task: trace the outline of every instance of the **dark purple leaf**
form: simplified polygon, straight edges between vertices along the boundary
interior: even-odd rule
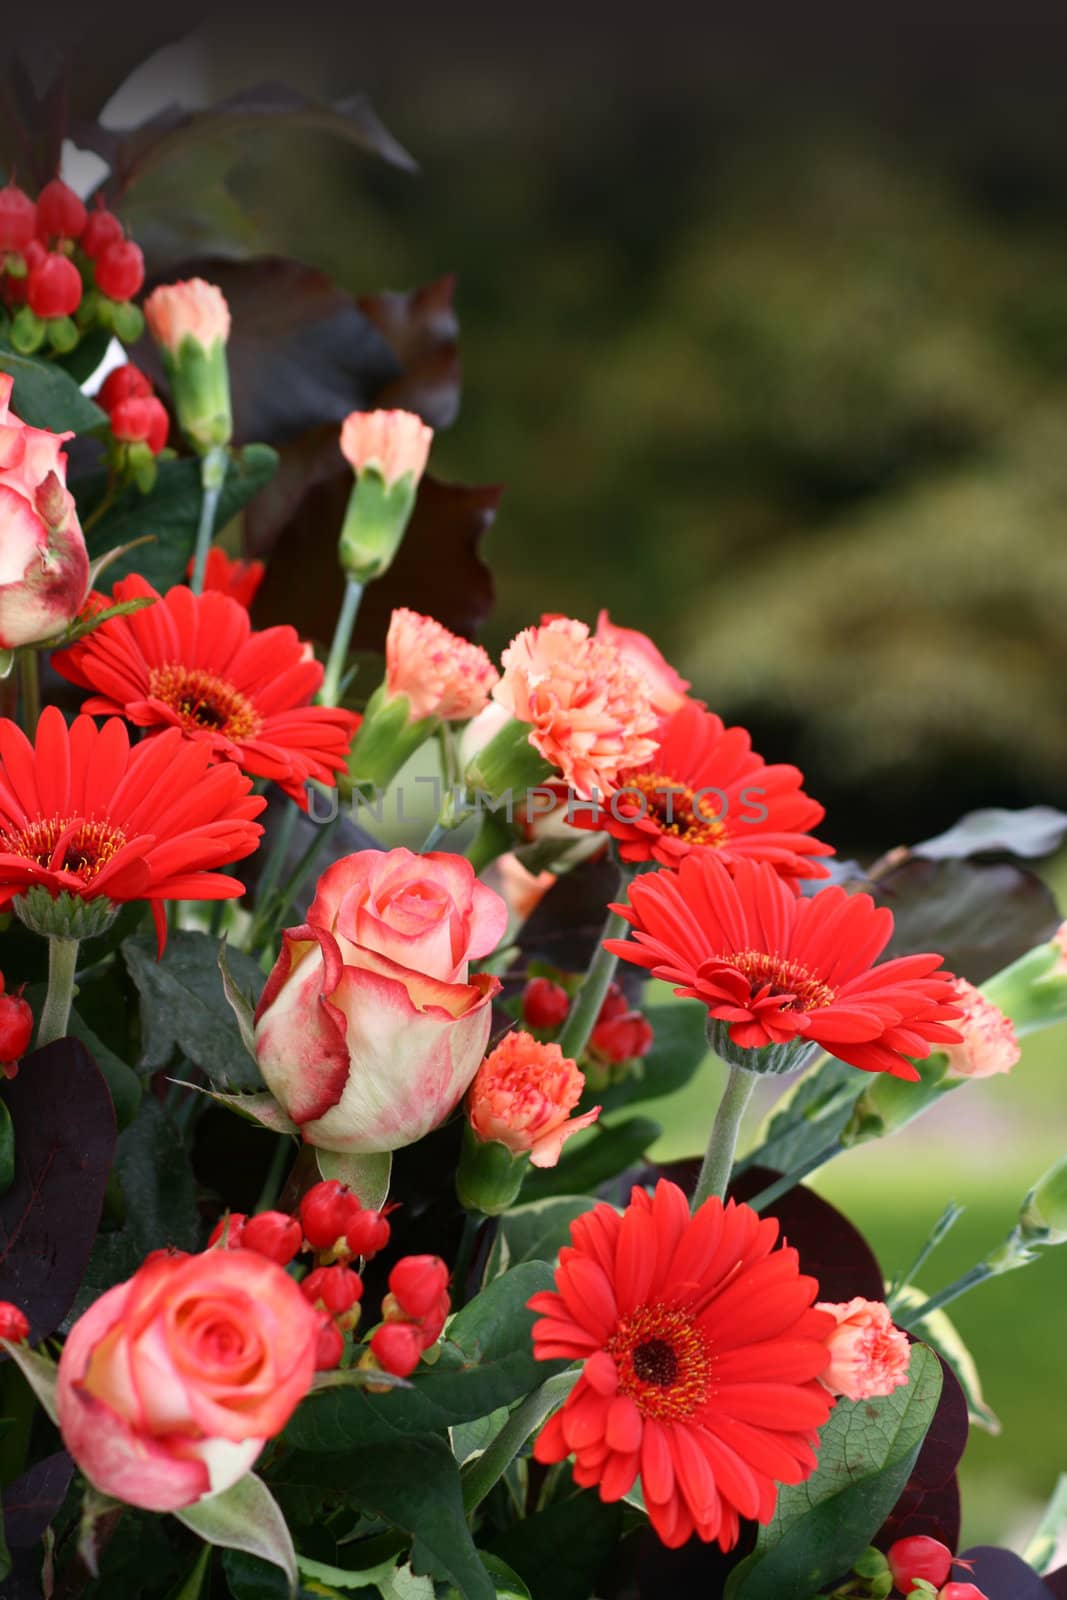
[[[608,904],[616,899],[620,891],[620,871],[607,852],[584,862],[561,876],[540,901],[523,926],[517,943],[527,961],[537,958],[550,962],[565,972],[583,972],[595,952],[604,924]]]
[[[1019,809],[992,808],[977,810],[966,815],[947,831],[912,847],[912,854],[930,860],[966,858],[985,853],[1005,853],[1028,858],[1043,858],[1056,851],[1067,834],[1067,814],[1049,806],[1036,805]]]
[[[973,1570],[969,1572],[957,1570],[953,1575],[959,1581],[970,1581],[985,1594],[987,1600],[1050,1600],[1050,1596],[1058,1592],[1041,1579],[1027,1563],[1011,1551],[994,1547],[975,1547],[962,1553],[959,1559],[973,1564]]]
[[[1067,1600],[1067,1566],[1058,1569],[1054,1574],[1044,1576],[1043,1581],[1048,1592],[1058,1600]]]
[[[115,1114],[106,1083],[84,1045],[67,1037],[24,1058],[17,1077],[3,1088],[15,1130],[15,1180],[0,1202],[0,1298],[18,1305],[30,1321],[33,1344],[54,1333],[74,1300],[92,1248],[116,1144]]]
[[[459,323],[453,305],[456,278],[450,275],[410,292],[391,292],[359,298],[358,306],[384,337],[402,367],[402,375],[385,387],[377,397],[377,406],[413,410],[435,429],[447,428],[455,421],[459,407],[461,372],[458,350]]]
[[[74,1471],[74,1462],[65,1450],[60,1450],[33,1465],[3,1491],[3,1527],[8,1545],[13,1548],[29,1548],[38,1542],[62,1505]]]
[[[958,1543],[960,1524],[960,1501],[956,1469],[965,1448],[969,1427],[966,1398],[951,1368],[942,1360],[943,1382],[938,1406],[909,1480],[900,1498],[874,1542],[884,1550],[897,1539],[917,1535],[933,1536],[955,1551]]]
[[[798,1186],[764,1209],[763,1214],[779,1218],[783,1239],[799,1251],[801,1270],[819,1279],[819,1299],[834,1302],[843,1302],[857,1296],[873,1299],[884,1299],[884,1277],[868,1244],[851,1222],[819,1195],[804,1186]],[[731,1194],[738,1200],[750,1199],[779,1175],[767,1169],[754,1167],[745,1171],[731,1188]]]
[[[912,857],[879,878],[872,888],[877,901],[893,910],[896,927],[886,955],[895,956],[928,951],[941,952],[948,968],[978,985],[1030,948],[1050,938],[1061,920],[1053,895],[1037,875],[1014,863],[948,860],[935,861]]]

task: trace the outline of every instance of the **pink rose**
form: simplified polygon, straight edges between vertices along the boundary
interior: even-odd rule
[[[79,613],[89,589],[89,560],[73,499],[66,487],[66,456],[61,447],[70,434],[59,435],[26,425],[8,409],[14,381],[9,374],[0,373],[0,649],[12,649],[54,637]]]
[[[320,879],[306,926],[285,932],[282,952],[268,980],[256,1014],[256,1054],[267,1085],[310,1144],[341,1152],[380,1152],[410,1145],[443,1121],[460,1101],[482,1060],[490,1029],[490,1001],[501,985],[491,974],[469,975],[469,962],[492,951],[504,932],[508,913],[502,898],[478,881],[468,860],[455,854],[364,851],[338,861]]]
[[[231,1486],[249,1470],[267,1440],[279,1433],[311,1385],[320,1318],[285,1271],[262,1255],[239,1249],[191,1255],[156,1252],[131,1279],[104,1293],[75,1324],[64,1347],[58,1369],[57,1406],[63,1440],[81,1470],[101,1492],[146,1510],[173,1511]]]
[[[858,1297],[846,1303],[817,1303],[815,1310],[830,1313],[837,1320],[837,1326],[826,1339],[831,1364],[820,1374],[820,1381],[832,1394],[855,1401],[887,1396],[909,1380],[910,1347],[907,1335],[894,1326],[887,1304]]]

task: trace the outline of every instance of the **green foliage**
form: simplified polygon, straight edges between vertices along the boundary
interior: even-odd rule
[[[525,1180],[522,1193],[530,1200],[595,1192],[601,1185],[642,1157],[661,1132],[660,1124],[648,1118],[636,1116],[609,1126],[594,1125],[587,1135],[580,1135],[564,1153],[556,1167],[539,1171],[533,1170]]]
[[[9,373],[14,379],[11,407],[26,424],[54,432],[89,433],[105,425],[107,420],[103,411],[83,395],[74,379],[54,362],[21,354],[0,343],[0,370]]]
[[[569,1241],[571,1225],[576,1218],[591,1209],[596,1202],[589,1196],[562,1196],[515,1206],[501,1217],[497,1237],[487,1266],[487,1276],[491,1278],[508,1268],[514,1268],[524,1262],[535,1261],[554,1262],[561,1247]]]
[[[487,1541],[488,1548],[516,1571],[528,1587],[532,1600],[587,1600],[595,1591],[595,1580],[613,1552],[621,1533],[623,1514],[621,1504],[605,1505],[591,1490],[559,1500]]]
[[[142,1043],[141,1070],[149,1072],[168,1067],[177,1051],[203,1070],[219,1088],[249,1093],[264,1088],[258,1069],[246,1052],[237,1021],[228,1003],[218,969],[218,941],[205,932],[181,931],[171,934],[162,960],[157,960],[154,940],[148,937],[128,938],[121,947],[126,966],[141,997]],[[230,950],[227,955],[228,969],[241,991],[258,996],[265,979],[255,960],[239,951]]]

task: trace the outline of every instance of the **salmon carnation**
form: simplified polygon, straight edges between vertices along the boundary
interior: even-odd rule
[[[895,1327],[886,1304],[857,1297],[846,1303],[835,1304],[819,1302],[816,1309],[833,1315],[837,1325],[827,1341],[830,1353],[830,1363],[820,1380],[831,1394],[854,1401],[885,1397],[909,1381],[910,1346],[906,1333]]]
[[[656,749],[654,734],[658,724],[648,684],[616,646],[591,638],[587,624],[560,616],[520,633],[502,654],[503,675],[492,696],[520,722],[530,725],[529,743],[562,774],[567,783],[582,797],[612,794],[621,771],[645,765]]]
[[[531,1165],[544,1168],[556,1166],[565,1140],[597,1121],[600,1106],[576,1118],[570,1115],[581,1099],[585,1081],[575,1062],[565,1057],[557,1043],[542,1044],[525,1032],[508,1033],[480,1066],[468,1096],[468,1115],[472,1128],[480,1140],[500,1142],[514,1155],[529,1154]]]
[[[392,612],[386,643],[386,686],[389,697],[405,695],[411,704],[411,716],[418,721],[433,715],[445,721],[467,721],[484,709],[499,675],[485,650],[453,634],[434,619],[403,607]]]
[[[340,444],[343,455],[357,475],[368,468],[376,470],[389,487],[410,472],[416,484],[425,472],[434,432],[415,414],[401,410],[378,410],[371,412],[351,412],[342,425]]]
[[[953,984],[953,999],[961,1014],[955,1025],[962,1038],[961,1044],[946,1046],[945,1053],[948,1058],[948,1076],[953,1079],[984,1078],[1011,1071],[1020,1058],[1021,1051],[1011,1019],[967,980],[957,977]]]
[[[641,631],[612,624],[608,610],[602,610],[598,617],[595,637],[599,641],[617,648],[630,664],[645,680],[649,688],[654,710],[662,717],[670,716],[685,704],[690,684],[668,663],[652,640]]]
[[[219,288],[199,278],[157,287],[144,302],[144,313],[151,335],[158,345],[173,356],[177,355],[184,339],[189,338],[207,350],[217,341],[225,344],[229,338],[231,319],[227,301]]]
[[[772,1519],[780,1484],[800,1484],[815,1470],[817,1435],[834,1401],[819,1379],[829,1363],[826,1342],[834,1327],[832,1316],[811,1307],[819,1285],[799,1270],[797,1251],[777,1245],[779,1224],[744,1205],[709,1198],[691,1218],[683,1190],[663,1179],[652,1196],[636,1188],[623,1215],[603,1203],[573,1222],[570,1245],[561,1250],[554,1288],[532,1297],[534,1354],[540,1360],[582,1361],[582,1375],[562,1408],[544,1427],[534,1446],[535,1459],[548,1464],[575,1455],[574,1480],[582,1487],[598,1486],[602,1501],[621,1500],[638,1477],[652,1526],[665,1545],[679,1547],[694,1533],[728,1551],[738,1542],[740,1518]]]

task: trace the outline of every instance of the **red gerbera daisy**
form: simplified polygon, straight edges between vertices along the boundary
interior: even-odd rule
[[[65,892],[79,900],[151,901],[162,951],[166,931],[164,899],[212,900],[239,897],[245,888],[237,879],[209,870],[251,855],[263,831],[254,820],[266,802],[250,793],[251,782],[230,764],[212,767],[210,752],[172,730],[131,749],[127,727],[115,718],[98,727],[89,716],[78,716],[69,731],[59,710],[51,706],[41,714],[34,748],[14,722],[0,718],[0,907],[7,909],[14,898],[39,885],[54,899]]]
[[[726,728],[720,718],[689,700],[665,723],[659,748],[645,765],[619,774],[617,791],[596,811],[575,805],[568,810],[568,821],[585,830],[606,831],[616,838],[621,859],[636,863],[652,861],[673,868],[693,849],[714,849],[727,864],[741,857],[767,861],[787,881],[827,876],[827,869],[812,858],[833,854],[833,847],[809,836],[825,815],[823,807],[802,791],[803,775],[794,765],[768,765],[752,750],[750,734],[742,727]]]
[[[691,1218],[682,1189],[661,1179],[653,1197],[635,1188],[625,1214],[603,1204],[575,1220],[556,1274],[556,1290],[537,1293],[528,1304],[542,1315],[532,1328],[536,1358],[584,1361],[582,1375],[561,1410],[546,1423],[533,1448],[536,1459],[547,1464],[575,1454],[574,1480],[585,1488],[598,1485],[602,1501],[618,1501],[639,1477],[651,1524],[665,1545],[680,1547],[693,1533],[728,1550],[737,1542],[740,1517],[770,1521],[780,1484],[799,1484],[815,1470],[817,1431],[832,1411],[832,1399],[818,1379],[830,1361],[826,1340],[836,1325],[830,1316],[813,1308],[818,1282],[800,1274],[796,1250],[775,1247],[780,1226],[774,1218],[761,1219],[750,1207],[709,1198]]]
[[[797,898],[768,864],[739,860],[730,872],[711,851],[698,851],[683,860],[677,873],[655,873],[636,879],[629,889],[630,904],[615,907],[634,928],[634,941],[605,941],[608,949],[677,987],[675,993],[699,999],[722,1025],[720,1054],[727,1054],[730,1042],[744,1053],[807,1040],[859,1068],[914,1080],[919,1075],[908,1057],[926,1058],[935,1044],[959,1043],[959,1034],[945,1023],[961,1014],[953,1001],[952,983],[937,954],[917,954],[872,965],[891,937],[894,917],[865,894],[848,895],[841,887],[829,887],[809,898]],[[749,1057],[740,1063],[760,1071],[760,1062]]]
[[[251,607],[265,574],[265,564],[261,561],[230,558],[220,545],[212,545],[209,549],[205,566],[203,585],[204,591],[221,592],[236,600],[247,610]],[[195,556],[188,564],[186,575],[191,578],[195,564]]]
[[[322,683],[323,669],[292,628],[284,625],[253,633],[246,608],[230,597],[214,590],[195,597],[189,588],[177,586],[161,597],[141,576],[133,575],[115,584],[114,603],[147,597],[157,602],[135,613],[110,620],[80,642],[52,657],[57,671],[74,684],[97,691],[83,704],[85,712],[123,715],[128,721],[151,730],[177,726],[187,738],[206,742],[215,758],[232,760],[247,773],[272,779],[306,810],[305,782],[310,778],[332,786],[345,761],[359,718],[344,709],[310,704]]]

